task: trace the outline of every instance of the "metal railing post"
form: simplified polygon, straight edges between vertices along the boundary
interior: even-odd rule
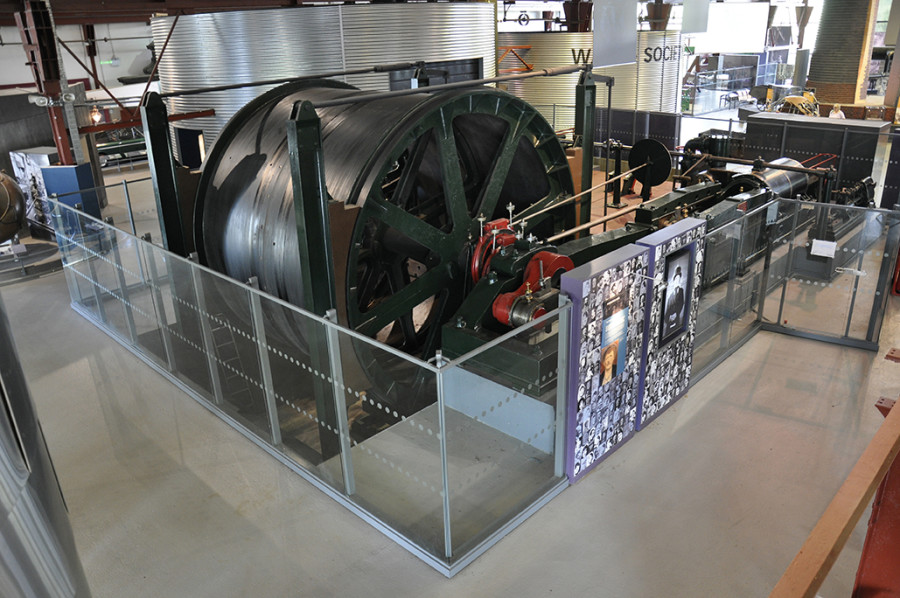
[[[155,256],[156,249],[152,246],[148,240],[144,248],[151,277],[151,285],[161,337],[166,358],[166,365],[169,371],[175,372],[175,360],[170,331],[168,325],[166,313],[162,295]]]
[[[282,442],[280,427],[275,400],[275,394],[267,343],[264,320],[259,292],[249,291],[253,330],[258,349],[258,357],[265,398],[265,405],[271,433],[271,441],[274,446],[279,446]],[[258,290],[258,281],[255,276],[250,279],[249,284],[254,290]]]
[[[336,326],[326,326],[326,341],[329,357],[333,393],[336,424],[340,443],[340,454],[345,492],[349,496],[355,494],[355,474],[352,460],[350,434],[346,403],[342,389],[343,381],[343,371],[340,347],[340,339]],[[331,309],[326,312],[326,317],[331,323],[337,324],[337,313],[335,309]]]
[[[122,182],[125,202],[131,230],[132,234],[137,236],[136,227],[134,220],[134,215],[127,180],[123,180]]]
[[[558,477],[565,475],[565,460],[567,421],[568,373],[569,335],[570,309],[562,309],[559,314],[558,329],[557,389],[555,422],[554,475]],[[563,308],[572,303],[565,295],[559,295],[559,307]]]
[[[137,344],[138,338],[131,302],[130,302],[126,279],[124,273],[124,269],[118,245],[118,241],[112,227],[112,217],[107,220],[110,225],[106,230],[106,238],[113,256],[119,287],[119,291],[122,298],[124,312],[130,340],[133,346]]]
[[[435,363],[438,368],[436,375],[438,414],[439,439],[441,463],[442,489],[442,497],[445,558],[451,559],[453,554],[449,495],[450,494],[448,464],[447,437],[448,431],[445,414],[446,406],[443,383],[443,365],[444,361],[440,349],[435,354]]]
[[[201,329],[201,336],[204,352],[206,356],[213,396],[213,403],[218,406],[222,406],[224,399],[221,380],[215,354],[215,345],[212,331],[207,314],[206,300],[199,268],[192,265],[191,270],[192,286]]]
[[[793,213],[790,238],[788,249],[788,253],[785,267],[781,295],[779,305],[779,309],[776,323],[780,326],[782,321],[788,283],[789,283],[793,267],[794,244],[796,239],[797,223],[799,208],[798,204],[793,204]]]

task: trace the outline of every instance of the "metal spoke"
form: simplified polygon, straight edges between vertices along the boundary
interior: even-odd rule
[[[382,277],[383,272],[377,267],[377,263],[370,263],[365,266],[364,272],[358,285],[357,296],[360,305],[368,305],[374,297]]]
[[[471,218],[465,200],[465,190],[459,155],[452,124],[452,118],[448,110],[442,109],[441,126],[439,136],[440,159],[443,182],[444,196],[448,198],[456,198],[456,202],[452,200],[447,202],[450,215],[454,230],[461,228],[467,231]]]
[[[438,347],[441,326],[437,323],[449,320],[451,308],[454,312],[458,307],[460,302],[457,297],[451,301],[449,289],[445,289],[435,295],[435,304],[430,315],[431,324],[426,338],[423,343],[423,357],[428,358],[432,357]]]
[[[393,203],[405,209],[407,209],[415,187],[417,176],[430,141],[432,137],[431,132],[417,138],[411,147],[407,161],[403,169],[392,199]]]
[[[374,194],[368,198],[367,203],[375,207],[374,214],[377,218],[389,226],[403,232],[405,236],[430,249],[437,249],[446,236],[442,231],[404,209],[387,201],[378,194]]]
[[[495,213],[498,201],[508,175],[521,138],[527,130],[528,126],[535,117],[535,113],[527,113],[523,112],[512,127],[508,129],[501,144],[498,154],[495,159],[489,176],[483,188],[478,202],[479,208],[476,212],[490,216]]]
[[[418,305],[445,287],[449,277],[446,266],[432,269],[420,277],[412,281],[406,286],[371,309],[361,314],[361,317],[366,319],[356,329],[363,334],[373,335],[389,324],[409,313]]]
[[[403,272],[404,260],[400,259],[395,261],[391,266],[390,271],[391,294],[395,294],[410,283],[408,274]],[[416,333],[413,318],[413,311],[411,310],[398,319],[401,333],[403,337],[404,345],[409,346],[416,346]]]

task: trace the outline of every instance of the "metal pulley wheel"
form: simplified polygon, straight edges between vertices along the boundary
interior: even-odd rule
[[[565,154],[548,122],[532,107],[515,97],[492,88],[472,88],[441,93],[422,93],[317,109],[322,129],[326,186],[331,198],[359,210],[351,233],[335,247],[337,277],[346,308],[341,317],[354,329],[412,353],[428,356],[438,347],[440,326],[457,310],[471,284],[466,272],[473,244],[479,239],[481,221],[508,215],[509,205],[516,218],[541,208],[573,190]],[[232,118],[211,150],[200,181],[195,219],[197,247],[203,262],[241,281],[256,276],[262,289],[298,305],[304,305],[286,135],[287,122],[294,104],[305,99],[313,103],[361,95],[361,91],[330,80],[281,86],[254,100]],[[528,219],[522,231],[545,237],[572,225],[574,210],[569,206]]]
[[[672,167],[670,154],[664,144],[655,139],[648,138],[637,141],[630,150],[628,161],[630,169],[643,167],[633,173],[633,178],[643,185],[654,186],[664,183],[669,176]]]

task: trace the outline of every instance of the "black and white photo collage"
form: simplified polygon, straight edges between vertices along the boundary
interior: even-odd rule
[[[690,380],[696,321],[699,304],[702,275],[705,222],[696,227],[686,231],[659,245],[654,248],[654,274],[658,280],[665,280],[667,284],[655,284],[649,318],[647,341],[647,355],[644,367],[642,401],[638,426],[642,427],[687,390]],[[684,324],[669,332],[674,326],[676,316],[674,312],[682,307],[672,308],[674,300],[682,291],[675,287],[680,284],[687,286],[688,304],[683,316]],[[682,282],[682,266],[687,269],[689,255],[692,261],[689,281],[685,275]]]
[[[649,251],[645,250],[583,282],[580,321],[580,332],[578,341],[577,400],[574,427],[574,462],[571,474],[574,478],[582,475],[615,447],[634,434],[637,414],[639,383],[647,290],[647,273],[649,266]]]

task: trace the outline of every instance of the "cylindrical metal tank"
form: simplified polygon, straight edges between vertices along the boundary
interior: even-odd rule
[[[615,76],[612,103],[614,108],[669,112],[677,112],[679,107],[681,64],[681,32],[655,31],[640,31],[637,37],[636,60],[633,64],[597,69],[596,74]],[[508,48],[515,48],[522,61],[511,51],[500,61],[500,70],[525,68],[522,60],[537,69],[592,62],[593,33],[561,32],[513,32],[498,34],[499,56]],[[558,131],[574,125],[575,86],[579,75],[575,73],[551,78],[535,78],[509,82],[508,90],[538,108]],[[597,103],[600,108],[606,105],[605,86],[598,86]]]
[[[469,60],[477,61],[483,78],[496,75],[495,4],[485,2],[462,2],[307,6],[280,9],[240,11],[180,16],[159,66],[161,93],[212,86],[314,74],[401,62],[425,61],[430,63]],[[185,112],[214,108],[216,116],[182,121],[173,126],[202,131],[207,149],[231,116],[244,105],[275,86],[260,86],[168,99],[169,112]],[[389,90],[391,86],[389,73],[341,77],[343,82],[368,90]],[[152,19],[152,31],[157,52],[161,51],[174,21],[173,17]]]
[[[809,175],[805,173],[774,168],[768,168],[761,171],[755,171],[735,176],[723,190],[728,196],[738,192],[764,187],[769,188],[777,197],[793,198],[807,190],[809,183]],[[798,168],[802,168],[803,164],[791,158],[782,157],[771,161],[772,164],[781,165]]]

